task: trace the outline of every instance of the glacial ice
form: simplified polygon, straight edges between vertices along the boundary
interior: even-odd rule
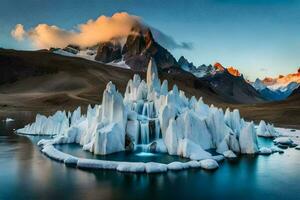
[[[159,140],[155,140],[152,144],[155,144],[155,152],[160,153],[165,153],[169,152],[167,150],[167,148],[163,140],[164,139],[157,139]]]
[[[261,120],[258,127],[257,128],[257,136],[264,137],[278,137],[279,135],[279,133],[275,130],[274,126],[270,124],[266,124],[264,120]]]
[[[43,153],[48,156],[55,160],[62,162],[66,161],[70,161],[70,159],[71,159],[75,160],[74,159],[76,158],[68,154],[62,152],[58,150],[52,145],[48,145],[46,146],[42,149],[42,151]]]
[[[186,164],[188,167],[193,168],[200,168],[201,166],[200,162],[198,161],[192,160],[190,161],[183,164]]]
[[[38,114],[36,117],[35,122],[31,124],[25,126],[24,128],[18,129],[18,133],[28,134],[37,135],[61,135],[65,134],[69,127],[69,120],[67,116],[65,111],[58,111],[52,116],[46,117],[46,116]],[[76,114],[76,111],[72,113]]]
[[[277,153],[275,152],[281,153],[285,152],[284,151],[277,147],[273,146],[272,148],[271,146],[272,153]]]
[[[258,152],[258,144],[255,130],[253,122],[249,123],[246,124],[246,125],[241,131],[239,139],[240,141],[240,145],[241,153],[246,154],[253,154]]]
[[[190,158],[192,160],[199,160],[211,158],[211,154],[204,150],[203,149],[200,145],[198,145],[192,141],[188,139],[180,139],[178,142],[177,156],[178,155],[186,158]]]
[[[11,118],[7,118],[2,121],[7,122],[11,122],[15,120]]]
[[[98,160],[92,159],[88,159],[80,158],[79,160],[78,158],[77,166],[78,168],[95,169],[105,169],[114,170],[118,168],[119,162],[115,161]]]
[[[252,154],[260,152],[257,141],[257,135],[270,135],[275,136],[277,133],[272,125],[267,125],[262,121],[256,130],[252,122],[245,122],[236,109],[231,112],[228,108],[224,113],[222,109],[206,105],[201,98],[197,99],[193,97],[189,98],[176,85],[168,92],[168,83],[165,79],[162,84],[158,77],[158,71],[154,59],[150,59],[145,83],[136,73],[128,82],[125,93],[124,98],[113,83],[109,82],[103,92],[102,105],[88,106],[86,114],[82,114],[80,106],[74,112],[58,111],[53,115],[48,117],[38,114],[36,117],[35,122],[17,130],[18,133],[34,135],[52,135],[53,139],[41,140],[38,144],[44,146],[44,153],[56,159],[66,159],[70,162],[75,162],[76,158],[66,156],[55,151],[54,144],[73,143],[81,144],[82,148],[95,154],[105,155],[125,150],[127,142],[135,147],[142,146],[144,151],[154,150],[154,152],[165,153],[184,157],[192,160],[190,164],[195,167],[200,166],[207,169],[219,167],[215,160],[221,160],[225,157],[232,158],[239,154]],[[131,172],[135,171],[158,172],[165,172],[168,168],[173,169],[191,167],[188,163],[183,164],[175,163],[169,165],[156,163],[132,164],[125,162],[121,164],[111,161],[100,161],[80,158],[77,163],[77,167],[107,168]],[[214,149],[221,155],[212,156],[207,150]],[[54,157],[57,152],[58,158]]]
[[[275,144],[290,145],[293,143],[293,139],[292,141],[289,137],[277,137],[277,138],[273,140]]]
[[[122,129],[118,123],[112,123],[108,125],[100,128],[97,128],[95,135],[94,154],[98,154],[103,155],[110,154],[116,152],[123,151],[125,146],[125,136],[123,136],[122,132],[124,129],[122,131]]]
[[[236,154],[234,154],[234,152],[230,150],[226,150],[228,151],[223,152],[223,155],[227,158],[232,159],[237,158]]]
[[[218,162],[220,162],[224,160],[226,158],[222,155],[214,155],[216,156],[212,156],[212,160],[213,159]]]
[[[158,173],[165,172],[169,169],[168,168],[167,164],[158,163],[154,162],[149,162],[145,164],[145,169],[147,173]]]
[[[137,162],[124,162],[120,163],[116,169],[118,170],[116,171],[127,172],[144,172],[145,170],[145,163],[139,162],[141,163]]]
[[[185,169],[185,164],[184,163],[175,161],[176,162],[169,163],[168,166],[167,164],[168,170],[180,170]]]
[[[218,168],[219,166],[217,162],[218,161],[216,161],[212,159],[205,159],[200,161],[199,161],[201,168],[209,170],[212,170]]]
[[[273,153],[273,150],[270,148],[265,147],[261,147],[259,150],[259,153],[263,155],[269,155]]]
[[[66,153],[61,152],[52,145],[51,140],[43,140],[40,144],[42,149],[41,151],[46,155],[52,159],[57,161],[62,162],[66,165],[70,165],[75,166],[78,168],[87,169],[95,169],[116,170],[122,172],[132,172],[136,173],[140,172],[153,173],[158,173],[165,172],[168,170],[181,170],[191,168],[198,168],[200,167],[204,169],[214,169],[218,167],[216,161],[209,159],[198,161],[193,160],[186,162],[174,162],[167,164],[152,162],[145,163],[143,162],[129,162],[117,161],[101,160],[81,158],[76,157]]]
[[[241,153],[248,154],[253,154],[258,152],[258,145],[257,141],[256,134],[253,122],[249,123],[247,123],[247,125],[241,130],[240,137],[239,136],[240,143]]]

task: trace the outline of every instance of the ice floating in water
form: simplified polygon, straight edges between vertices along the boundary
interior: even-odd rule
[[[15,121],[15,120],[11,118],[7,118],[2,121],[6,122],[10,122]]]
[[[273,153],[272,149],[271,148],[263,147],[259,149],[259,153],[263,155],[269,155]]]
[[[275,130],[274,126],[270,124],[266,124],[265,121],[261,120],[258,127],[257,128],[257,135],[261,137],[278,137],[279,135],[279,133]]]
[[[273,140],[275,144],[289,145],[293,144],[293,140],[292,140],[288,137],[279,137]]]
[[[218,163],[214,160],[212,159],[204,159],[206,160],[202,160],[198,163],[200,163],[201,168],[209,170],[211,170],[215,169],[219,167]]]
[[[237,158],[236,154],[233,154],[235,153],[230,150],[226,150],[228,151],[223,152],[223,155],[227,158],[232,159]]]
[[[181,170],[191,168],[197,168],[201,167],[204,169],[215,169],[218,165],[213,161],[207,160],[203,160],[204,162],[200,161],[178,162],[174,162],[167,164],[152,162],[145,163],[143,162],[126,162],[118,161],[100,160],[80,158],[64,153],[58,150],[52,145],[50,140],[44,140],[41,151],[50,158],[60,162],[62,162],[68,165],[76,166],[77,168],[88,169],[97,169],[116,170],[121,172],[148,173],[160,173],[165,172],[169,170]]]
[[[241,153],[248,154],[253,154],[258,152],[258,144],[255,130],[254,125],[253,123],[246,123],[248,124],[244,127],[243,128],[240,134],[239,141],[240,139],[240,145]]]
[[[112,82],[108,83],[103,93],[102,104],[88,107],[86,115],[82,115],[80,106],[73,112],[58,111],[52,116],[47,117],[37,114],[35,122],[16,131],[20,133],[35,135],[51,135],[56,136],[49,141],[39,141],[41,145],[46,144],[77,143],[81,145],[83,149],[94,153],[104,155],[125,150],[125,141],[135,147],[142,147],[144,152],[165,152],[171,155],[176,155],[195,160],[192,166],[198,166],[208,169],[219,167],[214,159],[223,159],[225,156],[213,156],[205,150],[214,149],[219,153],[231,158],[241,153],[246,154],[252,154],[260,152],[257,141],[257,135],[273,136],[277,134],[272,125],[267,125],[262,121],[256,130],[253,123],[246,122],[241,118],[238,110],[231,111],[227,109],[225,113],[222,109],[206,105],[200,97],[198,101],[195,97],[187,98],[183,92],[175,84],[172,90],[168,91],[168,83],[165,79],[161,85],[155,61],[151,58],[147,72],[147,82],[141,79],[139,75],[134,75],[133,79],[129,80],[123,97]],[[102,161],[93,161],[80,159],[77,163],[78,167],[101,166],[100,168],[112,168],[122,171],[135,171],[158,172],[166,171],[168,167],[173,169],[182,168],[182,164],[174,163],[170,165],[155,163],[149,163],[141,165],[124,163],[119,165]],[[58,153],[50,148],[45,154]],[[74,161],[73,157],[68,159]],[[201,160],[199,164],[195,163]]]

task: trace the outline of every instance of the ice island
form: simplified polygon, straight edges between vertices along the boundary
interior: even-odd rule
[[[218,168],[218,161],[227,158],[234,158],[241,154],[269,154],[279,152],[277,148],[269,148],[263,147],[259,148],[256,135],[268,137],[279,136],[273,126],[262,121],[256,129],[254,123],[245,121],[240,115],[238,110],[231,111],[227,109],[224,114],[222,109],[206,105],[200,97],[199,101],[194,97],[186,98],[184,91],[179,90],[175,84],[169,92],[167,79],[161,82],[158,76],[158,71],[155,61],[151,58],[148,65],[146,82],[136,75],[128,82],[124,96],[120,94],[112,82],[108,83],[103,93],[102,105],[88,106],[86,114],[82,115],[80,106],[73,112],[58,111],[52,116],[37,115],[35,122],[17,130],[17,133],[36,135],[53,135],[52,139],[43,139],[38,142],[42,152],[52,159],[77,166],[78,168],[111,169],[126,172],[164,172],[168,170],[176,170],[200,167],[206,169],[213,169]],[[146,152],[166,153],[191,159],[189,162],[174,162],[166,164],[151,162],[130,162],[101,160],[81,158],[62,152],[55,148],[54,144],[67,144],[69,143],[77,143],[81,145],[83,150],[101,155],[105,155],[127,150],[133,150],[139,146]],[[214,149],[220,155],[214,156],[208,152],[209,149]]]

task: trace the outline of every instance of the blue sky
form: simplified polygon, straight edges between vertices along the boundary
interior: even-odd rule
[[[235,66],[248,78],[253,79],[257,77],[274,76],[296,72],[300,64],[300,1],[290,0],[211,0],[204,1],[198,0],[173,1],[161,0],[91,0],[86,1],[78,0],[25,0],[1,0],[0,13],[0,46],[5,48],[26,49],[33,49],[28,42],[17,42],[10,36],[10,32],[16,24],[21,23],[28,29],[42,23],[58,26],[65,29],[70,29],[80,23],[84,23],[90,19],[95,19],[101,15],[110,16],[117,12],[124,11],[130,14],[140,16],[144,22],[172,37],[178,42],[189,42],[193,44],[193,49],[176,49],[170,50],[177,59],[182,54],[196,65],[220,62],[225,66]]]

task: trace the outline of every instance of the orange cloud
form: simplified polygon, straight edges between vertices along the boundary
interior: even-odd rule
[[[13,36],[16,40],[21,41],[23,40],[26,33],[22,24],[17,24],[13,30],[11,32],[12,38]]]
[[[18,24],[12,32],[12,36],[18,40],[24,39],[25,34],[33,42],[36,47],[41,48],[59,47],[62,48],[70,44],[79,45],[77,46],[85,47],[92,46],[100,42],[104,42],[113,39],[120,39],[128,35],[131,31],[134,26],[141,24],[139,17],[131,15],[125,12],[117,13],[110,17],[101,16],[95,20],[89,20],[84,24],[80,24],[73,30],[65,30],[54,25],[40,24],[26,32],[21,24]]]

